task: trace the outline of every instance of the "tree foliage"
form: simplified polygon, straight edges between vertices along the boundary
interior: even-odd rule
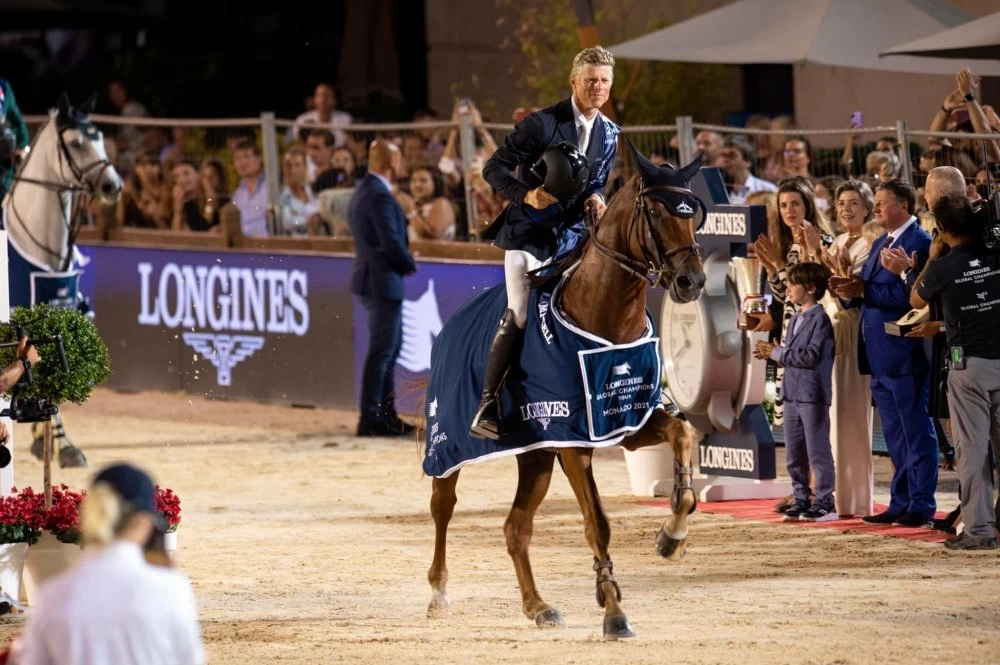
[[[720,122],[741,103],[741,79],[738,66],[625,60],[618,59],[613,94],[620,122],[633,125],[654,124],[670,124],[677,115],[690,115],[701,122]],[[571,0],[496,0],[498,6],[512,21],[512,26],[501,26],[509,34],[500,46],[520,55],[520,69],[514,76],[524,106],[545,106],[565,97],[569,91],[568,78],[572,59],[580,49],[577,32],[579,23]],[[595,18],[602,43],[608,45],[625,41],[668,26],[670,22],[664,15],[664,4],[643,3],[638,0],[596,0]],[[633,76],[634,80],[626,100],[620,101]]]

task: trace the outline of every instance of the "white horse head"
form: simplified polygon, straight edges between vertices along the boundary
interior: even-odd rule
[[[89,113],[93,110],[96,97],[92,96],[79,107],[73,108],[64,93],[49,114],[49,120],[37,134],[30,153],[4,202],[6,225],[12,240],[26,257],[58,271],[68,267],[71,255],[68,245],[71,223],[73,192],[83,192],[98,198],[106,204],[115,204],[121,195],[123,182],[107,157],[101,131],[89,121]]]

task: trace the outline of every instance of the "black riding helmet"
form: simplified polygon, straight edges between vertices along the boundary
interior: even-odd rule
[[[577,146],[569,142],[562,142],[546,150],[530,169],[533,174],[543,182],[544,189],[562,203],[570,203],[584,192],[590,177],[590,167],[589,162]]]

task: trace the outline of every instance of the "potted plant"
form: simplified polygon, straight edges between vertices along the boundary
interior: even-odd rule
[[[166,525],[166,532],[164,536],[164,549],[171,553],[177,550],[177,531],[181,518],[181,503],[178,495],[168,488],[165,489],[156,484],[155,489],[155,509],[162,514]]]
[[[22,574],[30,545],[36,543],[42,530],[35,524],[33,515],[24,511],[21,499],[17,494],[4,497],[0,497],[0,590],[16,602],[20,599]]]
[[[80,557],[79,507],[86,493],[72,490],[65,484],[51,487],[52,505],[46,509],[44,494],[34,492],[30,487],[22,489],[17,496],[21,503],[21,508],[27,521],[41,532],[37,541],[28,548],[23,577],[26,596],[29,603],[35,595],[39,584],[71,567]]]

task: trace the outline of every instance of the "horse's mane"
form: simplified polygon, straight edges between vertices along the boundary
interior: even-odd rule
[[[585,217],[587,229],[587,233],[577,246],[562,258],[540,269],[536,272],[528,272],[528,279],[529,287],[533,289],[541,287],[554,279],[559,279],[573,266],[581,260],[592,239],[592,233],[596,232],[598,222],[594,213],[586,212]],[[624,186],[613,195],[608,203],[605,216],[612,214],[612,210],[623,192],[631,189],[635,182],[637,177],[627,180]]]

